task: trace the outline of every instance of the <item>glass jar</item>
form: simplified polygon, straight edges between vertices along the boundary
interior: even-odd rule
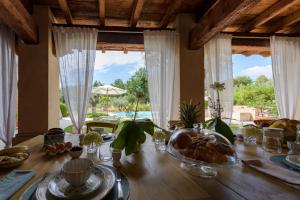
[[[250,127],[243,127],[240,129],[241,133],[243,136],[243,140],[245,145],[256,145],[257,134],[258,130],[256,127],[248,126]]]
[[[282,153],[283,134],[283,129],[279,128],[270,128],[266,127],[264,128],[263,129],[263,143],[262,145],[264,150],[271,153]]]
[[[112,154],[111,141],[107,141],[107,142],[102,143],[99,148],[99,158],[100,160],[105,162],[108,161],[112,160]]]

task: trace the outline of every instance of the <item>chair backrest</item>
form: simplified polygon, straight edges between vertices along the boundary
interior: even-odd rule
[[[87,122],[86,124],[87,128],[87,132],[90,131],[92,131],[92,128],[95,127],[107,128],[111,128],[112,129],[112,133],[115,133],[116,129],[117,131],[118,125],[114,123],[105,122],[97,121],[93,121],[91,122]]]

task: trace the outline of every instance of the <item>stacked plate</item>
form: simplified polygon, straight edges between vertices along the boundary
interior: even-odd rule
[[[286,156],[284,163],[285,161],[285,165],[286,164],[291,167],[295,169],[300,170],[300,155],[290,155]]]
[[[116,179],[113,171],[107,167],[103,166],[95,166],[90,177],[84,185],[76,188],[72,186],[66,181],[61,173],[57,172],[45,178],[39,185],[36,191],[36,199],[41,200],[58,198],[63,199],[81,199],[88,196],[88,199],[101,199],[105,197],[110,191],[114,186]]]

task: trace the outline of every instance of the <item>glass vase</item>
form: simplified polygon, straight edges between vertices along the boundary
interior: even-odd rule
[[[98,145],[93,142],[87,146],[87,153],[90,154],[95,154],[97,151]]]

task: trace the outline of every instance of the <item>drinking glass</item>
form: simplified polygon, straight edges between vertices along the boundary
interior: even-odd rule
[[[105,161],[110,161],[112,158],[112,152],[111,145],[111,141],[107,141],[107,142],[102,143],[99,148],[99,159],[102,161],[107,162]]]
[[[242,135],[243,135],[244,144],[247,145],[256,145],[257,129],[256,127],[242,127],[240,130]]]
[[[163,152],[166,150],[166,141],[165,137],[166,137],[164,132],[160,131],[155,131],[153,136],[156,150]]]
[[[283,129],[277,128],[269,128],[265,127],[264,129],[263,127],[263,143],[262,145],[264,150],[271,153],[281,153],[282,151],[283,133]]]

